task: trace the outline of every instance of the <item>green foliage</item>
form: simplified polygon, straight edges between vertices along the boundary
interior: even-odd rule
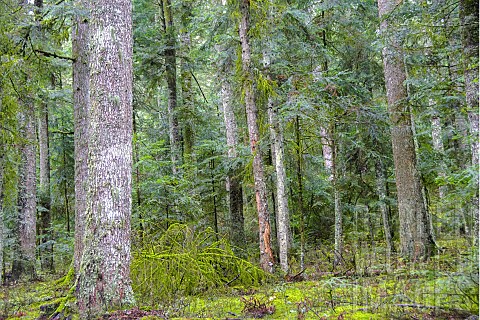
[[[250,263],[235,256],[228,243],[225,239],[216,240],[215,234],[210,228],[200,231],[181,224],[173,224],[165,233],[160,236],[153,234],[144,239],[144,246],[134,251],[131,272],[134,290],[138,301],[145,304],[154,305],[176,300],[181,296],[198,294],[211,289],[227,286],[258,286],[266,276],[261,270]]]

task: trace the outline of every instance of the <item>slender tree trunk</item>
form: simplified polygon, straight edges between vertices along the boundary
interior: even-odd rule
[[[74,118],[75,179],[75,232],[74,255],[74,266],[75,274],[78,274],[84,246],[84,238],[86,214],[86,204],[88,173],[87,159],[88,157],[88,129],[89,87],[88,43],[89,19],[87,14],[76,16],[72,31],[72,54],[75,59],[73,63],[73,80]],[[88,0],[76,0],[75,5],[88,10]]]
[[[329,173],[329,179],[332,183],[334,199],[335,228],[334,263],[335,266],[342,264],[343,258],[343,224],[341,195],[338,186],[338,177],[336,163],[336,155],[337,153],[335,141],[332,132],[321,126],[320,131],[322,143],[322,148],[325,165],[325,167]]]
[[[385,173],[385,169],[382,160],[378,159],[375,164],[376,180],[376,187],[377,195],[379,199],[379,207],[381,214],[383,222],[383,226],[386,244],[386,256],[387,264],[390,265],[391,258],[391,254],[394,250],[393,242],[392,237],[392,230],[390,222],[389,212],[386,201],[387,195],[387,181]]]
[[[181,148],[181,139],[179,131],[177,104],[177,89],[176,80],[177,76],[176,63],[176,49],[175,32],[172,11],[172,5],[170,0],[161,0],[162,10],[162,15],[164,22],[164,30],[166,37],[166,47],[164,51],[167,83],[168,91],[168,100],[169,128],[172,168],[173,175],[176,175],[180,164]]]
[[[143,242],[144,231],[143,218],[141,210],[142,199],[141,194],[140,182],[139,151],[139,146],[137,132],[137,124],[135,108],[134,107],[133,114],[133,125],[134,147],[133,159],[134,163],[135,171],[135,200],[138,212],[139,225],[140,229],[140,238]]]
[[[276,176],[276,194],[277,212],[276,216],[277,226],[277,237],[279,252],[280,267],[287,274],[289,270],[288,257],[289,244],[290,223],[286,182],[287,181],[284,163],[283,138],[282,129],[280,125],[277,112],[272,97],[268,97],[268,107],[267,105],[270,130],[270,136],[273,149],[273,164],[275,168]],[[267,48],[263,55],[265,68],[268,70],[270,66],[270,59],[269,48]],[[267,79],[270,80],[270,75],[267,75]],[[268,41],[267,46],[271,45]]]
[[[26,97],[27,101],[25,107],[19,114],[20,135],[25,140],[21,143],[20,150],[21,159],[19,169],[18,194],[18,213],[15,230],[19,238],[19,252],[15,252],[15,257],[12,266],[12,279],[18,279],[21,275],[25,275],[31,279],[35,278],[35,259],[36,237],[36,145],[35,122],[35,113],[33,103],[30,97]]]
[[[240,248],[244,246],[245,240],[244,226],[243,207],[243,194],[241,181],[239,175],[239,167],[236,165],[228,171],[227,180],[227,188],[229,195],[229,211],[230,217],[229,221],[230,229],[230,240],[235,247]],[[226,79],[226,75],[222,81],[222,88],[221,95],[223,112],[226,131],[226,136],[228,151],[228,159],[233,166],[237,157],[238,134],[238,130],[232,103],[232,91],[230,82]],[[230,65],[223,72],[228,76],[230,73]]]
[[[242,49],[242,69],[244,77],[244,81],[243,86],[249,136],[251,152],[253,156],[253,171],[259,226],[260,266],[266,271],[273,272],[274,260],[273,251],[272,253],[270,236],[271,231],[269,219],[269,215],[266,186],[263,166],[261,152],[258,145],[259,139],[259,130],[257,120],[257,108],[254,98],[253,84],[254,80],[251,65],[250,49],[248,32],[249,28],[249,12],[250,0],[241,0],[240,5],[240,21],[239,33]]]
[[[50,177],[50,163],[49,144],[48,121],[48,106],[42,103],[39,113],[38,129],[39,151],[40,158],[39,165],[40,170],[39,203],[41,207],[41,242],[43,247],[41,254],[41,259],[42,269],[53,271],[53,246],[49,242],[51,239],[51,212]]]
[[[3,269],[4,263],[3,257],[4,247],[4,197],[5,193],[4,189],[5,187],[4,183],[5,177],[4,179],[5,173],[5,150],[6,152],[5,143],[5,138],[2,131],[0,129],[0,269],[1,267],[0,274],[0,284],[4,284],[4,267]],[[0,115],[3,111],[2,98],[3,100],[2,83],[0,83]]]
[[[444,180],[446,179],[446,166],[443,157],[444,153],[445,153],[443,141],[442,134],[441,120],[437,112],[434,111],[434,113],[431,118],[432,134],[432,142],[434,150],[442,157],[439,167],[438,171],[438,175]],[[441,185],[443,186],[439,186],[438,190],[440,202],[443,200],[446,194],[447,190],[445,185]],[[429,104],[435,108],[435,103],[432,100]]]
[[[479,158],[479,87],[478,83],[479,73],[478,65],[479,49],[479,10],[478,1],[472,0],[460,0],[460,18],[463,26],[462,31],[463,54],[465,86],[466,104],[468,116],[470,124],[470,133],[472,137],[471,149],[472,155],[472,165],[478,172]],[[475,181],[476,193],[472,200],[472,212],[474,243],[478,245],[479,219],[479,212],[478,203],[479,199],[478,184],[478,174]]]
[[[286,185],[287,179],[284,164],[283,137],[282,130],[278,120],[278,116],[271,100],[269,97],[268,115],[269,116],[271,140],[275,151],[274,163],[276,174],[276,180],[277,194],[276,198],[277,206],[277,235],[279,250],[280,265],[282,270],[287,274],[289,270],[288,258],[290,225],[287,190]]]
[[[88,115],[89,128],[88,143],[88,184],[84,250],[81,261],[76,292],[80,317],[92,319],[101,315],[109,309],[128,306],[135,303],[130,280],[130,232],[132,177],[132,84],[133,80],[132,69],[132,5],[130,0],[99,0],[90,3],[89,32],[89,55],[88,64],[90,76]]]
[[[298,195],[297,199],[298,201],[298,207],[300,219],[300,269],[303,270],[305,266],[305,222],[304,209],[303,186],[303,177],[302,173],[303,159],[303,149],[301,135],[301,130],[300,119],[298,115],[295,120],[295,130],[297,150],[296,174],[297,178],[298,190]]]
[[[182,47],[182,55],[184,56],[181,60],[181,74],[182,96],[182,112],[184,116],[183,118],[184,124],[183,123],[184,132],[183,136],[184,140],[183,157],[185,163],[191,164],[193,159],[194,131],[194,124],[193,120],[194,108],[194,96],[192,88],[192,71],[187,58],[190,54],[191,40],[190,32],[188,31],[189,23],[191,16],[191,10],[190,3],[185,1],[183,4],[182,24],[180,34],[180,39]]]
[[[46,103],[42,103],[38,112],[38,131],[39,153],[39,168],[40,174],[39,197],[38,201],[41,208],[40,215],[40,226],[39,231],[41,247],[40,253],[41,259],[41,267],[45,270],[53,271],[53,247],[51,243],[49,243],[51,232],[51,216],[50,171],[49,139],[48,126],[48,106]],[[36,8],[35,12],[37,21],[40,22],[40,11],[43,6],[43,0],[35,0],[34,4]],[[52,81],[52,87],[54,87],[55,83],[54,75],[51,73]]]
[[[421,258],[427,259],[432,253],[435,245],[431,236],[429,218],[422,194],[423,185],[416,164],[416,155],[412,127],[410,106],[406,103],[407,93],[404,84],[406,77],[402,53],[397,40],[386,45],[383,50],[384,73],[387,93],[388,111],[391,123],[391,131],[397,190],[398,206],[400,226],[400,245],[401,255],[413,261]],[[393,0],[379,0],[378,5],[381,22],[380,30],[385,34],[390,31],[388,20],[392,17],[389,15],[398,3]]]

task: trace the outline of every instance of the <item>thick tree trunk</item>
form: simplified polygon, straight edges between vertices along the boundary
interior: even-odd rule
[[[84,250],[81,261],[76,292],[80,316],[91,319],[101,315],[108,309],[132,305],[134,301],[130,278],[130,236],[132,164],[132,10],[131,0],[100,0],[90,3],[89,34],[89,56],[88,63],[90,78],[88,116],[88,184]]]
[[[28,97],[27,104],[19,114],[19,119],[20,135],[25,140],[21,143],[20,150],[20,157],[18,189],[18,215],[16,221],[16,232],[19,238],[19,252],[15,252],[15,257],[12,266],[12,279],[18,279],[21,275],[25,275],[31,279],[35,278],[35,259],[36,237],[36,145],[35,122],[35,113],[33,103]]]
[[[261,152],[258,145],[259,141],[259,130],[257,120],[257,109],[254,98],[253,84],[254,80],[251,65],[250,49],[248,33],[249,27],[249,10],[250,0],[241,0],[240,5],[240,21],[239,33],[242,49],[242,68],[244,79],[243,87],[244,91],[244,98],[246,110],[251,152],[253,156],[253,170],[256,198],[259,226],[260,265],[266,271],[273,272],[274,258],[271,246],[271,241],[270,237],[271,230],[270,226],[266,186],[263,166]]]
[[[169,129],[172,169],[173,174],[176,175],[180,164],[181,150],[181,139],[179,131],[177,104],[177,90],[176,79],[177,75],[176,62],[176,50],[175,31],[173,22],[172,5],[170,0],[162,0],[162,14],[164,21],[164,30],[166,37],[166,47],[164,51],[166,72],[166,76],[168,92],[168,101]]]
[[[431,236],[429,219],[427,209],[423,200],[422,192],[423,186],[416,164],[416,155],[412,127],[410,106],[406,103],[407,93],[404,84],[406,77],[401,49],[399,43],[394,41],[385,46],[383,50],[384,71],[388,105],[388,111],[391,123],[391,133],[396,180],[400,229],[400,247],[402,256],[411,260],[426,259],[432,254],[435,245]],[[388,21],[389,15],[398,3],[393,0],[379,0],[378,4],[380,20],[382,18],[380,29],[385,34],[390,31]]]
[[[472,161],[472,165],[477,173],[478,170],[479,160],[479,94],[478,75],[479,71],[478,67],[479,45],[479,10],[478,1],[472,0],[460,0],[460,18],[463,26],[462,33],[464,72],[465,86],[466,104],[470,125]],[[478,176],[477,176],[475,189],[477,190],[475,195],[472,200],[472,212],[474,243],[478,245],[478,237],[479,215],[478,202],[479,198],[478,189]]]
[[[230,239],[233,245],[239,248],[243,247],[245,242],[243,207],[243,197],[241,180],[240,180],[238,168],[234,167],[228,171],[227,182],[227,188],[229,195],[229,211],[230,217],[229,221],[230,229]],[[221,95],[223,112],[226,131],[226,136],[228,151],[228,158],[231,163],[236,163],[233,161],[237,158],[238,130],[232,103],[232,92],[231,85],[225,77],[222,82],[222,90]],[[228,75],[230,72],[224,72]]]
[[[75,59],[73,63],[73,86],[74,109],[74,138],[75,160],[75,232],[74,255],[74,266],[75,274],[78,274],[84,246],[84,238],[86,214],[86,204],[88,173],[87,159],[88,157],[88,130],[89,86],[88,44],[89,17],[86,15],[76,17],[72,32],[72,54]],[[88,7],[88,1],[84,0],[77,0],[75,5],[87,9]]]

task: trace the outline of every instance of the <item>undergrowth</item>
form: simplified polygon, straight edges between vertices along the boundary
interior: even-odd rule
[[[236,256],[225,239],[217,239],[215,233],[210,229],[195,233],[193,229],[186,225],[174,224],[163,234],[158,238],[143,239],[144,245],[134,252],[131,268],[131,274],[133,286],[137,301],[145,305],[155,306],[176,301],[181,297],[198,294],[214,289],[221,289],[228,286],[242,286],[246,287],[259,286],[266,275],[262,270],[249,262]]]

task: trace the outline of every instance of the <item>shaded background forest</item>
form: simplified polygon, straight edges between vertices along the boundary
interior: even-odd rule
[[[417,162],[435,236],[441,245],[435,249],[437,254],[450,241],[464,240],[467,248],[478,251],[478,103],[469,106],[466,99],[465,72],[471,62],[466,61],[464,29],[470,24],[478,32],[478,7],[476,21],[462,20],[459,1],[443,0],[401,2],[388,16],[388,30],[380,30],[377,2],[368,0],[337,1],[280,0],[276,1],[250,1],[250,39],[255,98],[258,110],[259,150],[263,158],[275,258],[277,262],[277,177],[268,108],[274,108],[283,143],[286,192],[290,214],[289,267],[297,273],[307,266],[318,265],[318,272],[354,270],[373,272],[389,268],[390,250],[399,252],[397,198],[381,49],[393,41],[401,47],[406,76],[407,102],[412,114]],[[253,160],[249,145],[240,41],[237,33],[240,15],[236,2],[215,0],[155,1],[135,0],[133,13],[134,35],[134,114],[132,222],[134,249],[163,236],[168,228],[177,223],[186,224],[197,232],[213,229],[213,238],[232,240],[238,255],[258,263],[258,220],[254,189]],[[1,33],[0,123],[2,179],[0,205],[3,222],[3,276],[8,278],[15,254],[19,180],[22,176],[20,148],[28,137],[17,114],[29,103],[35,105],[35,132],[39,147],[32,156],[38,160],[36,257],[41,270],[65,273],[72,260],[75,224],[74,143],[71,30],[74,18],[84,12],[69,1],[45,1],[40,9],[33,4],[19,7],[17,1],[1,1],[0,27]],[[231,178],[240,184],[245,241],[235,242],[237,227],[231,220]],[[225,99],[229,101],[238,130],[234,156],[226,136]],[[337,264],[334,252],[335,228],[342,225],[342,263]],[[48,169],[41,168],[42,139],[46,139]],[[39,180],[46,169],[49,179],[47,185]],[[176,107],[171,109],[172,91],[176,96]],[[474,257],[473,272],[477,272],[478,263]],[[393,264],[402,263],[403,259],[395,258]]]

